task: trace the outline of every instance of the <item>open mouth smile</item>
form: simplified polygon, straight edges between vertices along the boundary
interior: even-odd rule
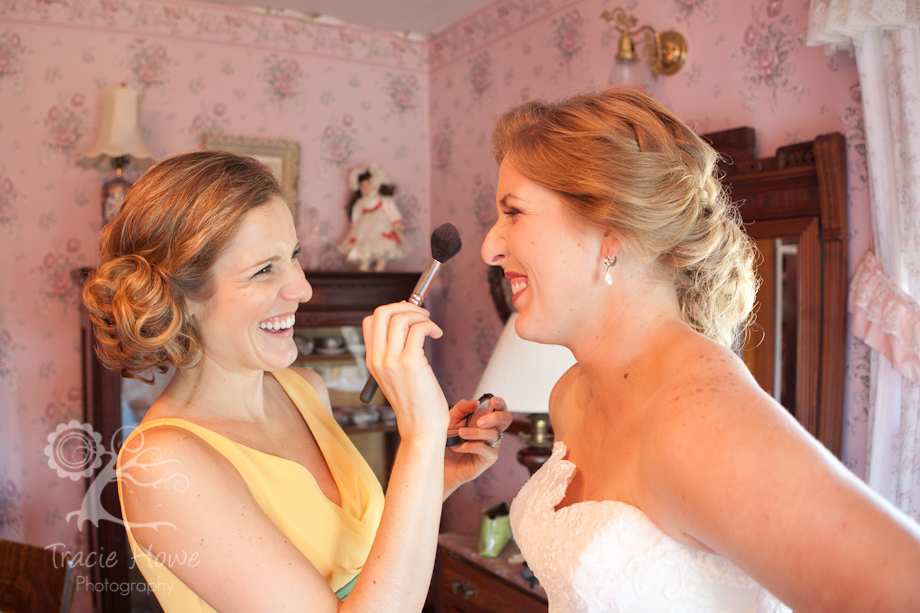
[[[517,273],[506,273],[506,277],[511,285],[512,293],[512,303],[516,300],[522,291],[526,289],[529,285],[529,281],[526,276],[515,274]]]
[[[259,328],[267,332],[278,334],[284,334],[291,330],[295,322],[295,315],[293,314],[276,316],[259,323]]]

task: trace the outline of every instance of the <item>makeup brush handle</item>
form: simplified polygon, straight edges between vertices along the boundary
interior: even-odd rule
[[[415,287],[411,296],[408,301],[417,306],[421,306],[429,290],[431,285],[441,266],[441,262],[432,259],[431,263],[421,276]]]
[[[364,404],[369,404],[376,393],[379,387],[373,376],[369,376],[367,381],[360,395],[360,401]]]

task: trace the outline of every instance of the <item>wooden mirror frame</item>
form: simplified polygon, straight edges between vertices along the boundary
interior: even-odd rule
[[[754,238],[796,238],[799,244],[798,299],[796,342],[796,419],[839,458],[841,453],[845,367],[847,274],[847,215],[846,142],[840,132],[819,136],[813,141],[778,148],[775,157],[755,159],[755,130],[744,127],[702,135],[724,156],[726,163],[719,164],[732,200],[738,204],[747,232]],[[490,267],[488,273],[490,291],[499,316],[504,323],[511,312],[509,289],[501,267]]]
[[[841,453],[845,370],[847,271],[847,212],[846,145],[843,134],[835,133],[819,136],[813,141],[778,148],[774,157],[755,159],[755,131],[747,127],[703,135],[727,160],[719,166],[725,174],[722,182],[729,190],[732,201],[738,204],[748,234],[754,238],[797,238],[799,245],[797,280],[798,303],[796,353],[796,419],[839,458]]]

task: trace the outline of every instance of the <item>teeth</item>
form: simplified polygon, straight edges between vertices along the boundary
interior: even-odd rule
[[[528,282],[526,278],[520,277],[514,277],[510,282],[512,290],[515,294],[528,286]]]
[[[277,331],[278,330],[290,328],[295,324],[295,317],[294,314],[277,318],[258,324],[261,329]]]

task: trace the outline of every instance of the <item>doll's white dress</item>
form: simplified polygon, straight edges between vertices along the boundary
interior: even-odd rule
[[[406,243],[401,224],[401,215],[392,197],[382,196],[375,192],[361,198],[355,202],[352,211],[352,224],[348,234],[340,245],[340,251],[345,254],[347,261],[360,262],[364,260],[400,260],[406,257],[410,249]]]
[[[637,507],[614,501],[585,501],[557,510],[576,469],[576,465],[565,459],[567,449],[563,441],[556,441],[550,458],[524,486],[512,503],[510,517],[514,538],[528,563],[548,595],[549,613],[790,613],[789,609],[732,563],[720,556],[688,548],[665,534]]]

